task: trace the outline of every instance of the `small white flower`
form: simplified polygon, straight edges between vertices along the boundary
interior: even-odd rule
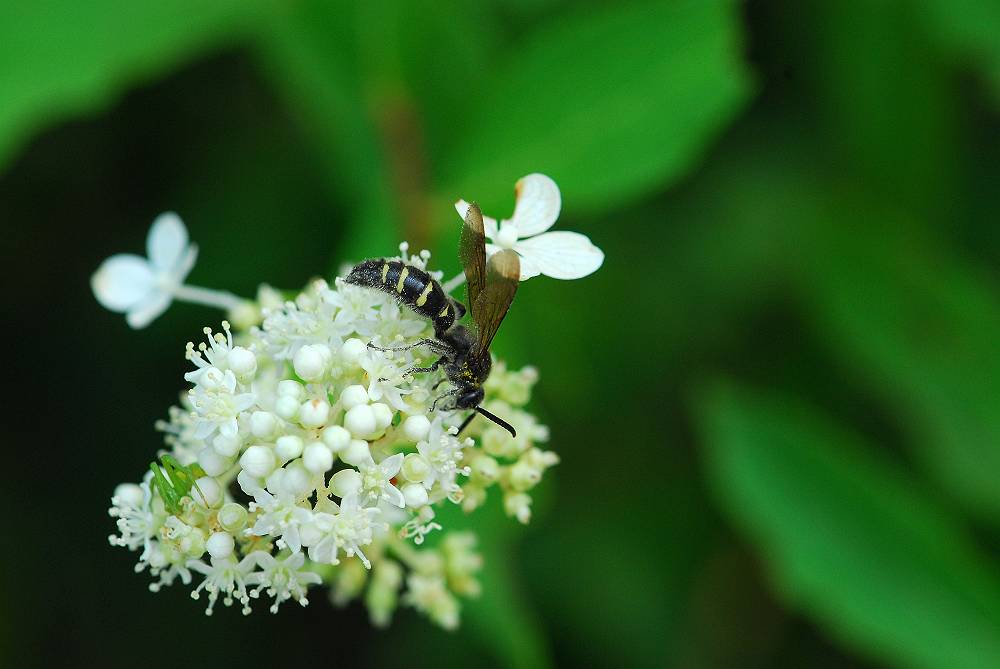
[[[290,494],[273,495],[265,490],[260,489],[255,492],[255,501],[250,503],[249,508],[250,512],[258,512],[259,514],[253,527],[245,531],[247,535],[270,536],[278,539],[276,543],[279,548],[287,548],[296,554],[301,550],[300,527],[312,521],[313,515],[311,511],[296,504],[295,498]]]
[[[231,606],[235,598],[243,605],[242,612],[246,615],[250,614],[249,597],[247,590],[247,577],[254,567],[255,559],[250,555],[237,562],[233,555],[225,558],[211,558],[211,565],[207,564],[200,560],[191,560],[186,563],[188,568],[204,575],[204,579],[191,594],[192,599],[199,599],[201,590],[208,592],[208,604],[205,615],[211,615],[215,604],[220,594],[223,594],[223,603],[227,606]]]
[[[106,259],[92,277],[91,286],[97,300],[107,309],[125,313],[128,324],[137,329],[145,327],[168,308],[176,292],[192,269],[197,256],[197,247],[189,242],[187,230],[179,217],[174,213],[164,213],[155,219],[146,238],[147,258],[132,254],[118,254]]]
[[[379,512],[375,507],[362,507],[357,494],[352,494],[343,498],[338,512],[334,514],[323,512],[315,513],[313,519],[314,528],[322,538],[313,545],[309,546],[309,558],[317,563],[339,564],[338,554],[341,550],[349,557],[357,555],[366,568],[370,568],[370,562],[360,548],[371,543],[374,537],[375,525],[371,518]]]
[[[184,375],[185,380],[193,384],[198,384],[207,370],[212,369],[227,371],[232,370],[238,376],[251,376],[248,370],[249,364],[242,360],[248,356],[253,358],[253,354],[245,348],[234,345],[230,323],[224,320],[222,323],[223,333],[213,333],[210,327],[202,328],[208,343],[202,342],[196,348],[194,342],[188,342],[186,346],[185,357],[194,364],[197,369]],[[253,372],[256,368],[256,360],[253,359]]]
[[[162,522],[153,512],[151,502],[150,475],[140,484],[122,484],[117,487],[111,500],[112,506],[109,510],[109,515],[118,519],[116,524],[121,536],[110,535],[109,540],[112,545],[126,547],[130,550],[136,550],[141,546],[146,546],[154,536]]]
[[[246,584],[250,586],[257,585],[249,594],[253,597],[257,597],[261,591],[266,591],[268,595],[274,598],[274,602],[270,608],[271,613],[277,613],[280,604],[293,597],[301,606],[307,606],[306,590],[308,586],[321,583],[321,577],[316,573],[302,569],[306,556],[301,552],[290,555],[279,561],[265,551],[255,551],[249,555],[254,558],[262,571],[253,572],[246,577]]]
[[[559,279],[575,279],[584,277],[596,271],[603,263],[604,253],[583,234],[564,231],[548,231],[558,218],[561,207],[561,196],[557,184],[547,175],[535,173],[521,178],[515,186],[516,202],[513,216],[498,223],[496,219],[484,216],[484,233],[493,242],[486,245],[487,254],[491,255],[503,249],[512,248],[520,257],[521,281],[541,274]],[[454,206],[464,221],[469,205],[465,200],[459,200]]]
[[[465,443],[457,438],[453,433],[457,428],[445,426],[441,418],[436,418],[431,426],[427,439],[417,443],[417,452],[431,468],[423,482],[429,491],[435,483],[439,484],[445,496],[452,496],[460,490],[455,478],[460,474],[468,476],[470,472],[467,468],[458,468],[462,458],[462,449]]]
[[[199,383],[189,393],[190,404],[193,408],[193,416],[198,424],[195,433],[196,437],[202,439],[208,438],[217,431],[226,438],[234,438],[238,433],[238,416],[254,405],[256,398],[253,393],[239,393],[236,378],[231,369],[223,372],[214,367],[205,369],[203,375],[199,377]]]
[[[415,573],[409,576],[407,580],[408,589],[403,601],[425,614],[445,629],[452,630],[458,626],[459,618],[459,605],[454,596],[448,591],[444,578],[439,575],[427,575]]]
[[[390,359],[381,353],[372,352],[361,360],[361,367],[367,374],[369,381],[367,393],[371,401],[385,403],[397,410],[406,410],[410,408],[402,397],[412,391],[401,386],[409,381],[400,375],[401,369]]]
[[[365,503],[376,505],[383,499],[400,508],[405,507],[405,501],[401,492],[392,484],[391,479],[397,475],[402,465],[404,457],[404,453],[398,453],[385,459],[380,463],[362,464],[359,468],[361,479],[361,494]]]

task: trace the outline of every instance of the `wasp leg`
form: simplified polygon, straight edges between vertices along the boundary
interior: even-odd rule
[[[459,427],[456,436],[460,436],[461,434],[471,422],[477,414],[474,410],[467,418],[465,418]]]
[[[432,412],[436,410],[436,407],[439,401],[448,397],[455,396],[460,392],[461,388],[457,388],[443,394],[436,398],[432,404],[431,410]]]
[[[404,371],[399,375],[402,377],[406,377],[418,373],[427,373],[436,371],[441,365],[445,363],[447,359],[445,357],[441,357],[430,366],[428,367],[420,367],[414,366]],[[388,381],[388,378],[380,378],[379,381],[382,382]]]
[[[412,344],[400,347],[381,347],[369,342],[366,347],[384,352],[397,352],[406,351],[421,346],[426,346],[439,355],[445,355],[454,353],[451,347],[435,339],[425,338]]]

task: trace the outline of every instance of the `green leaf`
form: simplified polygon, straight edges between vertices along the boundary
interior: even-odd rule
[[[915,227],[907,218],[868,202],[857,201],[849,208],[867,212],[854,223],[842,219],[845,197],[830,206],[831,224],[816,227],[808,244],[802,244],[800,288],[808,297],[804,302],[817,322],[816,332],[827,339],[831,351],[868,380],[897,413],[920,461],[935,478],[973,513],[994,523],[1000,520],[1000,490],[996,475],[1000,468],[1000,350],[995,336],[1000,330],[1000,297],[985,274],[946,252],[938,242],[912,234]]]
[[[456,125],[453,141],[445,155],[441,196],[453,200],[462,195],[505,207],[497,213],[511,211],[510,192],[516,179],[535,170],[550,174],[561,186],[567,210],[604,210],[628,198],[667,186],[688,171],[708,142],[729,122],[747,99],[751,85],[741,62],[737,4],[726,0],[685,0],[583,10],[565,20],[555,19],[521,42],[506,46],[506,59],[495,78],[467,96],[467,111]]]
[[[110,102],[127,85],[160,73],[206,49],[231,40],[268,14],[269,0],[221,0],[207,3],[194,0],[172,0],[124,3],[114,0],[92,0],[85,2],[62,0],[55,2],[7,2],[0,5],[0,123],[0,166],[6,163],[29,136],[48,123],[73,114],[91,111]]]
[[[265,71],[290,107],[299,114],[308,134],[314,138],[315,150],[325,173],[327,186],[332,196],[342,201],[353,225],[344,248],[334,263],[392,253],[399,242],[396,230],[390,178],[374,117],[369,112],[369,102],[359,52],[364,31],[359,29],[364,13],[351,4],[315,2],[300,2],[287,7],[259,37],[256,47]]]
[[[923,20],[924,29],[931,38],[960,61],[980,67],[990,84],[996,102],[1000,103],[1000,9],[1000,3],[990,0],[918,0],[915,4]]]
[[[809,613],[831,633],[875,658],[914,667],[969,667],[1000,666],[1000,583],[959,522],[933,503],[917,485],[851,435],[789,397],[767,396],[723,386],[705,394],[699,407],[709,473],[720,503],[757,545],[789,603]]]

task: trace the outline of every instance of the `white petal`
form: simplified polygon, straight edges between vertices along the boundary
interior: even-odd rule
[[[532,236],[548,230],[558,218],[561,207],[561,196],[558,186],[551,178],[543,174],[535,173],[521,178],[515,186],[516,200],[515,210],[510,222],[516,226],[520,238]]]
[[[119,254],[106,259],[91,278],[91,286],[97,300],[107,309],[118,312],[123,312],[144,301],[154,289],[154,275],[149,263],[146,259],[130,254]]]
[[[383,493],[386,497],[388,502],[399,508],[405,508],[405,499],[402,493],[394,486],[390,485],[383,489]]]
[[[389,478],[391,478],[397,475],[403,462],[404,457],[404,453],[398,453],[383,460],[379,465],[385,475]]]
[[[484,225],[484,231],[486,236],[491,239],[494,239],[498,231],[497,219],[483,215]],[[470,204],[464,200],[460,200],[455,203],[456,210],[464,222]]]
[[[176,285],[181,285],[192,269],[196,261],[198,253],[198,247],[194,244],[189,244],[186,249],[179,262],[173,269],[171,278]]]
[[[591,243],[587,237],[578,233],[562,231],[546,233],[530,239],[520,241],[513,247],[522,257],[522,267],[528,261],[534,263],[542,274],[559,279],[574,279],[583,277],[597,270],[603,264],[604,256],[602,251]]]
[[[141,329],[147,326],[168,308],[172,300],[172,296],[168,293],[164,291],[152,291],[145,300],[129,309],[126,318],[129,325],[134,329]]]
[[[188,233],[178,214],[172,212],[168,212],[160,215],[155,219],[151,227],[146,240],[147,254],[152,265],[161,272],[172,272],[184,258],[188,244]]]
[[[530,278],[537,276],[542,273],[537,263],[532,259],[524,256],[520,256],[520,274],[519,281],[524,281]]]

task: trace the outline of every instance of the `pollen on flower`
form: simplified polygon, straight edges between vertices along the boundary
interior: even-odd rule
[[[241,305],[250,317],[204,329],[201,343],[189,342],[183,353],[190,365],[181,399],[155,427],[163,433],[165,453],[177,466],[159,469],[162,478],[117,486],[109,510],[118,530],[109,542],[138,554],[137,572],[149,572],[153,592],[178,581],[193,586],[191,597],[205,600],[208,615],[221,603],[249,613],[256,600],[266,599],[272,613],[289,599],[305,607],[308,590],[325,584],[338,604],[360,597],[376,625],[386,625],[399,605],[413,607],[449,630],[459,624],[461,599],[479,593],[477,574],[483,562],[472,535],[448,530],[439,512],[451,503],[473,511],[491,494],[498,497],[509,515],[524,523],[530,516],[530,494],[558,457],[540,449],[548,430],[525,408],[539,375],[533,367],[516,370],[497,360],[485,388],[484,406],[507,417],[517,429],[517,438],[482,418],[458,435],[465,413],[431,409],[444,376],[440,372],[407,374],[406,369],[426,363],[432,353],[419,347],[388,353],[368,347],[370,343],[403,347],[435,335],[430,322],[383,293],[337,280],[315,280],[287,300],[271,288]],[[404,242],[397,259],[430,272],[430,252],[412,254]],[[196,472],[192,485],[170,479],[171,473]],[[173,500],[175,491],[191,488],[185,497]]]

